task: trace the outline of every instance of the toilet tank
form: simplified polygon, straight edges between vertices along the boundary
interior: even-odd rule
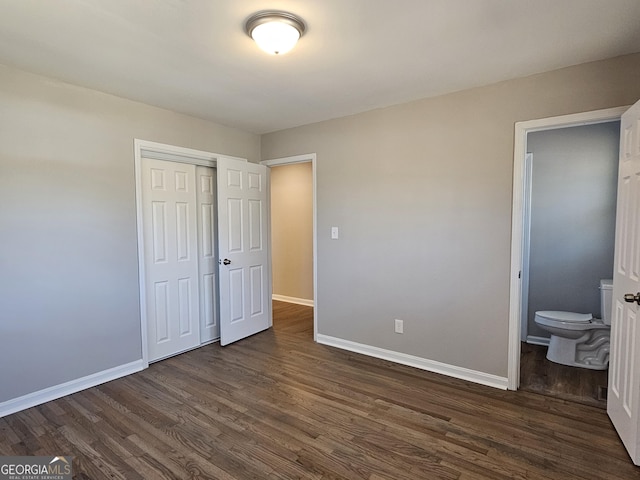
[[[600,282],[601,306],[601,314],[604,325],[611,325],[612,306],[613,286],[613,279],[602,279]]]

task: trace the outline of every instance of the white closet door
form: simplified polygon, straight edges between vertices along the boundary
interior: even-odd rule
[[[220,305],[221,345],[226,345],[271,327],[271,275],[269,261],[268,191],[268,172],[265,166],[220,157],[217,162],[218,196],[218,219],[220,294]]]
[[[193,165],[143,158],[142,163],[142,193],[146,307],[147,313],[148,353],[149,361],[155,361],[195,347],[200,344],[199,296],[196,194],[196,169]]]
[[[218,319],[218,292],[217,269],[217,214],[216,203],[217,199],[216,170],[210,167],[196,166],[198,226],[199,299],[200,309],[200,339],[202,344],[220,338],[220,329]]]

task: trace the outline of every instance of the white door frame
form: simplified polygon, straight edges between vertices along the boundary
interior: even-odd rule
[[[520,331],[521,342],[527,340],[528,334],[528,309],[529,275],[530,251],[531,204],[532,176],[532,168],[533,154],[526,152],[523,170],[523,230],[522,248],[521,289],[521,297],[520,301],[521,305],[521,333]]]
[[[317,325],[318,312],[317,277],[317,207],[316,162],[316,153],[305,154],[260,161],[260,163],[269,167],[311,162],[312,166],[312,183],[313,205],[313,273],[314,317],[313,337],[316,342],[318,330]],[[271,257],[271,251],[270,254],[270,268],[272,272]],[[270,216],[271,208],[269,203],[269,214]],[[269,216],[269,225],[271,224]],[[271,230],[268,234],[271,235]]]
[[[519,122],[515,123],[513,177],[512,224],[509,321],[508,334],[509,341],[508,356],[508,389],[517,390],[520,384],[520,364],[521,320],[522,296],[520,275],[523,270],[524,213],[524,190],[525,156],[527,152],[527,137],[528,133],[569,127],[602,123],[619,120],[621,116],[630,106],[619,107],[587,112]]]
[[[144,253],[144,241],[142,191],[142,157],[210,167],[216,168],[217,159],[223,157],[247,162],[247,159],[187,148],[138,139],[134,139],[136,216],[137,232],[138,266],[140,310],[141,341],[143,368],[149,367],[147,324],[146,292]]]

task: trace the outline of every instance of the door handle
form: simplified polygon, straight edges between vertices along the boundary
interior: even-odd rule
[[[225,265],[227,265],[231,264],[231,261],[228,259],[224,259],[221,263]]]
[[[638,292],[638,293],[634,295],[633,293],[625,294],[624,297],[625,302],[632,303],[636,303],[640,305],[640,292]]]

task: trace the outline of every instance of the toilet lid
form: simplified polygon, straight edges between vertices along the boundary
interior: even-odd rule
[[[571,312],[559,311],[540,311],[535,314],[548,319],[566,322],[584,323],[591,321],[594,317],[590,314],[583,314]]]

